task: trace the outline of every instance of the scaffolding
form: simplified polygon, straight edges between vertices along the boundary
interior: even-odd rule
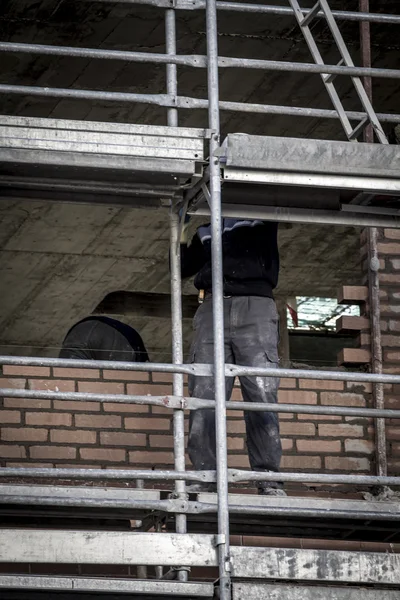
[[[208,0],[112,0],[165,8],[166,54],[119,51],[0,42],[0,51],[166,64],[167,84],[166,94],[136,94],[0,84],[0,93],[150,104],[166,107],[168,126],[123,125],[20,117],[0,117],[0,164],[7,166],[7,174],[0,175],[0,184],[13,196],[38,190],[61,200],[72,191],[81,198],[112,194],[116,203],[127,203],[133,195],[149,200],[162,196],[171,207],[172,364],[130,363],[0,356],[0,364],[173,373],[173,394],[168,397],[1,389],[0,396],[9,397],[144,404],[167,407],[173,411],[174,445],[174,470],[166,471],[149,470],[1,468],[0,504],[45,507],[78,507],[85,509],[119,510],[140,516],[145,509],[174,515],[176,533],[95,532],[4,529],[0,531],[0,562],[137,564],[143,577],[137,580],[0,575],[0,588],[52,590],[211,598],[215,592],[213,584],[187,581],[191,566],[219,566],[218,588],[220,600],[268,597],[276,590],[286,598],[312,598],[307,583],[370,585],[353,598],[394,600],[400,588],[400,558],[387,554],[229,547],[230,516],[267,517],[327,522],[376,523],[389,534],[399,529],[399,502],[307,500],[307,507],[297,498],[251,498],[228,494],[228,483],[270,481],[387,486],[400,486],[400,477],[387,476],[384,419],[400,419],[400,410],[384,409],[383,384],[400,382],[400,375],[382,374],[376,226],[399,227],[399,210],[393,207],[393,197],[400,196],[398,173],[400,148],[388,145],[382,123],[400,123],[400,115],[375,113],[368,89],[359,78],[400,78],[400,70],[354,66],[336,21],[346,20],[400,25],[400,16],[369,13],[365,0],[363,12],[331,11],[327,0],[318,0],[313,9],[303,10],[296,0],[290,0],[287,7]],[[264,369],[224,363],[221,219],[225,215],[308,223],[346,224],[372,227],[369,243],[373,373],[355,373],[285,369]],[[294,473],[261,473],[227,468],[226,409],[372,417],[377,423],[377,475],[358,475]],[[183,355],[179,240],[185,214],[210,215],[212,230],[214,365],[184,364]],[[315,62],[305,63],[222,57],[218,54],[217,11],[227,11],[294,16]],[[366,382],[374,385],[375,408],[281,404],[245,404],[225,401],[225,378],[245,375]],[[332,110],[219,101],[218,70],[232,67],[319,74],[333,104]],[[295,139],[231,134],[220,140],[220,111],[237,111],[340,120],[349,142]],[[184,411],[215,407],[218,471],[185,471]],[[207,55],[179,55],[176,46],[175,15],[178,10],[206,11]],[[178,94],[177,65],[207,69],[208,99],[185,98]],[[315,18],[325,18],[342,57],[339,65],[325,65],[309,25]],[[12,478],[86,481],[138,481],[138,489],[120,490],[73,486],[13,485]],[[215,400],[184,397],[183,375],[215,376]],[[345,110],[333,81],[338,74],[351,77],[361,105],[359,112]],[[179,110],[208,109],[208,126],[205,130],[178,127]],[[215,515],[218,535],[187,533],[187,522],[198,515]],[[146,566],[158,566],[174,566],[176,581],[146,579]],[[194,499],[186,493],[186,482],[217,483],[217,494],[200,494]],[[158,491],[141,489],[144,481],[174,481],[174,492],[166,499]],[[251,191],[246,202],[239,200],[235,184],[247,183]],[[32,177],[27,165],[40,164],[45,177]],[[274,190],[272,205],[265,205],[265,185]],[[101,168],[103,183],[97,184],[87,176]],[[344,599],[340,588],[330,588],[333,599]],[[51,179],[55,167],[63,176]],[[392,198],[392,204],[386,204],[381,195]],[[357,144],[363,134],[369,143]],[[297,580],[298,588],[287,586]]]

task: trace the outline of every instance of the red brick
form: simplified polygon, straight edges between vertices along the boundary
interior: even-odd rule
[[[346,382],[346,389],[355,393],[371,393],[372,391],[372,384],[367,382]]]
[[[105,413],[106,412],[131,413],[149,414],[149,405],[140,405],[129,403],[104,403],[103,405]]]
[[[370,471],[370,461],[366,458],[340,457],[325,457],[325,468],[330,470],[345,471]]]
[[[375,446],[372,440],[367,440],[353,439],[345,440],[345,451],[350,453],[354,452],[355,453],[370,454],[374,452]]]
[[[74,412],[79,411],[86,411],[90,412],[91,411],[96,412],[100,411],[101,407],[100,402],[84,401],[72,401],[58,400],[54,400],[54,409]]]
[[[378,252],[385,255],[395,255],[400,254],[400,243],[396,243],[394,242],[392,243],[379,243],[378,246]]]
[[[356,348],[344,348],[338,353],[337,360],[339,365],[357,365],[368,364],[371,359],[371,355],[369,350]]]
[[[82,460],[90,460],[112,462],[124,462],[126,459],[126,452],[124,449],[94,448],[80,448],[80,456]]]
[[[233,401],[239,401],[239,402],[243,400],[242,393],[240,388],[233,388],[233,389],[230,400],[231,399]]]
[[[76,449],[72,447],[64,446],[56,446],[34,446],[30,447],[30,457],[34,459],[76,459]]]
[[[50,368],[48,367],[19,366],[19,365],[3,365],[3,375],[12,375],[26,377],[50,377]]]
[[[133,433],[121,432],[100,432],[100,442],[102,445],[115,446],[124,446],[128,447],[145,446],[146,444],[146,434]]]
[[[134,464],[139,467],[144,464],[149,465],[160,465],[167,464],[171,465],[174,461],[173,452],[167,452],[132,451],[134,452],[129,452],[129,462]]]
[[[96,432],[92,431],[82,430],[67,430],[57,429],[50,432],[50,438],[51,442],[57,443],[70,444],[78,444],[82,445],[91,444],[95,444],[97,440],[97,436]]]
[[[400,240],[400,230],[398,229],[385,228],[384,230],[384,234],[385,238],[389,239]]]
[[[400,410],[400,397],[396,396],[398,397],[393,397],[385,398],[385,408],[390,409],[396,410]]]
[[[361,305],[368,300],[368,286],[342,286],[338,291],[338,304],[347,304],[352,305],[357,304]]]
[[[394,335],[387,335],[385,334],[381,336],[382,342],[382,346],[391,347],[400,347],[400,336]]]
[[[298,451],[307,453],[310,452],[324,453],[339,452],[341,451],[341,441],[323,440],[297,440],[296,444]]]
[[[21,421],[21,415],[20,411],[16,411],[0,409],[0,423],[20,423]]]
[[[152,382],[157,383],[161,383],[172,384],[173,382],[173,374],[171,373],[157,373],[153,372],[151,375]]]
[[[291,456],[285,455],[282,457],[281,466],[282,468],[288,470],[296,470],[321,469],[321,458],[316,456]]]
[[[234,455],[230,454],[229,456],[228,454],[228,467],[231,468],[245,469],[249,469],[249,460],[247,455]]]
[[[399,456],[400,454],[400,443],[393,443],[391,446],[391,454],[395,456]]]
[[[386,284],[390,285],[391,284],[398,284],[398,274],[380,273],[379,276],[379,282],[382,284]]]
[[[396,366],[390,365],[389,366],[383,367],[382,372],[385,374],[400,374],[400,366]]]
[[[306,436],[311,436],[315,435],[315,426],[313,423],[295,422],[282,422],[280,425],[280,430],[282,435],[290,435],[297,436],[301,435]]]
[[[171,435],[150,435],[149,438],[150,443],[150,447],[155,448],[173,448],[174,444],[173,436]]]
[[[350,393],[321,392],[320,396],[322,405],[344,406],[351,407],[366,407],[366,401],[364,396],[360,394]]]
[[[16,398],[4,398],[4,406],[8,408],[38,409],[51,409],[51,400],[32,399]]]
[[[121,428],[122,420],[120,416],[116,415],[105,415],[83,414],[76,414],[75,417],[75,423],[76,427],[80,427],[92,429],[93,428],[102,428],[117,429]]]
[[[364,430],[362,426],[358,425],[342,424],[320,424],[318,429],[320,437],[353,437],[357,437],[361,438],[364,434]]]
[[[400,320],[398,320],[390,319],[388,325],[390,331],[396,332],[400,332]]]
[[[151,406],[151,414],[156,415],[163,415],[167,417],[172,419],[173,413],[173,411],[169,408],[164,407],[160,406],[153,406],[155,405]]]
[[[100,371],[96,369],[90,369],[68,368],[60,368],[54,367],[53,370],[54,377],[59,377],[73,379],[100,379]]]
[[[1,428],[1,437],[2,441],[20,441],[22,442],[27,441],[35,441],[39,442],[47,440],[48,432],[46,429],[21,427],[19,428]]]
[[[385,351],[384,354],[384,360],[388,362],[400,362],[400,351]]]
[[[244,419],[239,419],[241,420],[228,420],[227,423],[227,433],[230,434],[236,434],[245,433],[246,429],[245,427],[245,423]]]
[[[278,402],[285,404],[317,404],[317,395],[315,392],[291,390],[279,390],[278,395]]]
[[[3,458],[25,458],[26,456],[26,452],[24,447],[22,446],[17,446],[12,444],[8,445],[0,445],[0,457]]]
[[[78,381],[78,391],[98,394],[124,394],[124,384],[115,382],[102,382],[82,381]]]
[[[228,450],[243,450],[244,448],[244,438],[236,437],[228,437],[227,440],[227,444]]]
[[[386,435],[388,439],[391,439],[400,440],[400,424],[399,426],[387,427],[386,428]]]
[[[299,385],[301,389],[320,390],[344,390],[344,385],[342,381],[324,380],[314,380],[310,379],[306,380],[302,379],[304,380],[299,380]]]
[[[304,421],[325,421],[338,422],[342,420],[342,417],[334,415],[317,415],[303,414],[299,414],[297,419]]]
[[[370,334],[365,333],[361,333],[359,337],[357,338],[359,341],[358,345],[362,347],[366,347],[369,351],[371,344],[371,338]]]
[[[157,430],[164,431],[169,431],[171,424],[171,420],[160,418],[143,418],[140,417],[136,418],[125,418],[125,429],[131,429],[138,430],[142,432],[145,432],[149,430],[153,431]]]
[[[291,439],[281,438],[281,442],[283,451],[288,451],[293,449],[293,440]]]
[[[280,381],[280,389],[286,389],[284,388],[292,389],[296,388],[297,380],[293,378],[281,378]]]
[[[286,413],[278,413],[279,420],[293,420],[295,415],[293,414],[295,413],[288,413],[284,412]]]
[[[24,389],[25,389],[26,383],[26,379],[16,378],[0,378],[0,388]]]
[[[172,395],[172,386],[167,384],[164,385],[160,384],[151,384],[133,383],[131,384],[127,384],[127,393],[130,395],[142,395],[157,396]]]
[[[71,380],[40,379],[30,379],[28,382],[29,389],[34,390],[39,390],[61,392],[75,392],[75,382]]]
[[[63,426],[70,426],[72,423],[72,416],[68,414],[49,412],[32,412],[34,413],[27,412],[25,417],[27,425],[47,425],[52,427]]]
[[[140,372],[120,370],[103,370],[103,379],[108,380],[131,381],[149,382],[149,372]]]

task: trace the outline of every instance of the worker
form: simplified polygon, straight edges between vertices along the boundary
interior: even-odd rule
[[[272,292],[278,282],[279,260],[277,237],[278,227],[276,223],[242,219],[224,218],[222,224],[225,362],[254,367],[278,368],[278,315]],[[194,337],[191,350],[191,361],[198,363],[214,363],[212,297],[211,232],[210,224],[199,227],[190,244],[187,244],[188,219],[186,217],[181,236],[181,271],[183,279],[195,275],[194,283],[202,301],[194,318]],[[245,411],[245,417],[248,453],[252,471],[278,472],[282,453],[277,413]],[[188,447],[189,456],[196,470],[216,470],[216,448],[215,413],[213,409],[199,409],[190,413],[190,425]],[[262,377],[240,376],[240,382],[244,402],[276,403],[279,381],[278,377]],[[214,378],[205,376],[190,376],[189,381],[189,392],[191,396],[206,399],[214,399]],[[263,495],[286,496],[282,486],[279,482],[257,482],[258,493]],[[226,400],[231,396],[234,379],[226,377]],[[198,491],[204,488],[204,484],[193,484],[189,490]]]
[[[69,330],[63,342],[59,357],[73,359],[101,360],[135,362],[147,362],[149,358],[141,336],[135,329],[117,320],[101,316],[90,316],[80,321]]]

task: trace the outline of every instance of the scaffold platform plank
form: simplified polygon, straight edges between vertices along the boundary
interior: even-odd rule
[[[118,531],[85,531],[9,528],[0,528],[0,562],[13,563],[39,563],[81,564],[156,565],[166,566],[183,564],[189,567],[196,566],[214,566],[218,564],[214,535],[157,533],[142,533]]]
[[[201,176],[205,157],[205,143],[208,133],[206,129],[175,128],[166,126],[136,125],[40,118],[0,116],[0,196],[32,196],[36,193],[48,192],[54,200],[63,199],[62,193],[67,192],[71,200],[71,192],[87,194],[92,192],[95,202],[101,193],[108,197],[109,202],[115,202],[118,196],[131,197],[171,197],[181,184]]]
[[[309,139],[259,136],[233,133],[227,135],[221,147],[219,157],[222,174],[222,213],[223,217],[261,219],[288,222],[365,226],[400,227],[400,147],[396,145],[373,144]],[[208,204],[201,189],[189,205],[189,213],[205,216],[210,214]]]
[[[384,553],[351,552],[343,551],[245,547],[234,546],[231,548],[232,574],[233,578],[264,579],[284,580],[301,582],[306,581],[361,584],[368,585],[379,585],[400,586],[400,555]]]
[[[16,590],[20,589],[34,591],[59,592],[74,592],[74,594],[85,593],[107,594],[128,594],[132,596],[142,595],[160,598],[170,597],[177,598],[197,597],[202,598],[212,598],[214,593],[214,587],[212,583],[202,582],[193,582],[189,583],[170,581],[150,580],[124,579],[84,577],[67,577],[15,575],[0,575],[0,587],[3,595],[6,590]]]
[[[377,192],[400,192],[400,183],[398,179],[400,164],[400,148],[395,145],[374,144],[282,137],[271,137],[242,134],[229,134],[223,143],[221,160],[224,165],[224,179],[257,183],[300,185],[345,189],[346,188]]]
[[[231,533],[235,535],[250,535],[282,537],[316,538],[373,542],[400,542],[400,501],[377,501],[318,498],[296,496],[278,497],[258,496],[254,494],[229,494]],[[133,527],[146,531],[154,525],[154,517],[160,515],[165,519],[169,529],[174,527],[174,510],[180,510],[173,500],[168,499],[168,491],[113,487],[87,486],[2,484],[0,488],[0,526],[23,527],[34,526],[38,527],[76,525],[87,528],[100,527],[110,529],[129,530]],[[216,494],[211,493],[189,494],[189,501],[184,506],[190,532],[213,534],[217,533]]]
[[[312,600],[337,600],[398,600],[399,594],[398,590],[378,589],[369,589],[364,586],[362,588],[346,587],[290,585],[286,585],[266,583],[242,582],[234,582],[232,586],[232,599],[235,600],[268,600]]]

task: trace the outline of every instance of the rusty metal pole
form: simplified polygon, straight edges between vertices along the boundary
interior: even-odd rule
[[[367,230],[368,261],[368,277],[371,332],[372,373],[382,373],[382,353],[380,311],[379,263],[378,248],[378,229],[374,227]],[[377,418],[375,426],[376,464],[377,474],[381,476],[387,476],[386,432],[385,425],[385,419]],[[365,21],[360,23],[360,43],[362,67],[371,67],[371,46],[370,23]],[[382,383],[374,383],[373,390],[374,407],[379,408],[384,408],[384,387]],[[374,142],[373,126],[369,125],[364,130],[364,142],[370,143]],[[372,81],[370,77],[365,77],[363,81],[368,97],[372,101]],[[359,12],[369,12],[369,0],[359,0]]]

